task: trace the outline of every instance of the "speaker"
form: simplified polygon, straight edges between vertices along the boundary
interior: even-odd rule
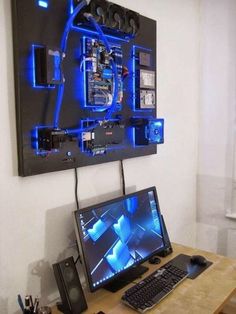
[[[53,269],[58,288],[61,297],[62,303],[58,305],[58,309],[65,314],[78,314],[82,312],[87,309],[87,305],[78,274],[74,261],[73,257],[70,257],[62,261],[53,265]]]
[[[115,4],[111,4],[109,7],[108,12],[108,17],[109,15],[108,22],[108,26],[113,29],[120,30],[118,31],[123,31],[125,28],[126,19],[125,18],[125,14],[126,12],[124,8],[120,6]]]
[[[138,33],[140,27],[139,14],[133,11],[127,9],[125,17],[126,21],[125,32],[134,36],[135,35]]]
[[[163,215],[161,215],[161,219],[163,231],[164,244],[165,244],[164,250],[157,254],[159,255],[157,256],[164,257],[172,253],[173,251],[167,230],[164,219]]]
[[[107,1],[105,0],[92,0],[89,5],[89,8],[90,12],[99,24],[103,25],[107,24],[108,9],[109,5]]]

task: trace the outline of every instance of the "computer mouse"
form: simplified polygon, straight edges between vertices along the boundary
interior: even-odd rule
[[[206,258],[200,255],[194,255],[192,256],[191,256],[190,260],[192,264],[196,264],[201,266],[205,266],[207,263],[207,262]]]
[[[156,256],[152,256],[149,260],[149,263],[152,264],[158,264],[162,261],[161,260],[160,258]]]

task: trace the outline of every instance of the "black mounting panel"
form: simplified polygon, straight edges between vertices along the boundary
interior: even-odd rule
[[[128,38],[117,34],[114,38],[108,37],[109,42],[119,45],[123,52],[123,65],[128,68],[129,74],[124,80],[124,93],[121,110],[113,114],[112,119],[119,117],[125,126],[125,136],[122,144],[109,150],[103,155],[92,155],[82,152],[80,145],[80,139],[74,138],[63,142],[60,148],[54,152],[42,153],[32,146],[32,137],[35,129],[44,126],[53,127],[54,114],[58,85],[35,86],[35,82],[33,50],[37,47],[51,47],[55,49],[60,49],[61,38],[70,13],[72,0],[53,0],[47,1],[25,0],[12,0],[12,4],[14,51],[14,64],[16,99],[17,131],[19,170],[19,176],[29,176],[44,173],[69,169],[135,157],[153,154],[157,152],[157,145],[135,146],[132,139],[134,131],[130,124],[131,117],[156,117],[156,108],[135,110],[133,106],[135,95],[138,91],[133,91],[135,78],[133,53],[136,46],[141,52],[149,51],[151,60],[142,55],[143,62],[150,63],[149,70],[154,71],[156,80],[156,21],[140,15],[140,28],[135,38]],[[63,74],[65,78],[65,90],[62,108],[60,116],[60,128],[63,129],[80,127],[82,121],[89,119],[103,119],[105,113],[93,111],[83,107],[81,94],[84,88],[83,77],[80,68],[80,58],[82,51],[82,38],[85,37],[98,39],[98,35],[94,32],[89,32],[78,27],[72,29],[69,35],[67,52],[63,64]],[[45,67],[51,67],[51,62],[50,58],[45,61]],[[54,79],[51,72],[49,77],[43,79],[50,81]],[[47,2],[46,8],[38,4]]]

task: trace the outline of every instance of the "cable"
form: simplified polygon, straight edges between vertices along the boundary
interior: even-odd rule
[[[78,135],[80,133],[89,131],[95,128],[99,125],[99,122],[95,123],[90,126],[84,128],[72,129],[66,129],[66,133],[69,135],[74,135],[74,134]]]
[[[105,118],[105,120],[109,120],[111,117],[117,105],[118,93],[119,93],[118,82],[118,73],[116,65],[113,59],[111,59],[112,68],[114,76],[113,91],[113,99],[112,104]]]
[[[105,120],[109,120],[111,117],[116,107],[117,103],[118,95],[119,91],[118,84],[119,86],[118,79],[119,81],[117,67],[112,57],[110,55],[110,60],[112,67],[114,79],[113,82],[113,88],[112,103],[104,119]],[[61,51],[65,54],[67,47],[68,36],[75,17],[76,17],[81,10],[83,8],[87,5],[87,1],[83,0],[75,9],[67,22],[62,38],[61,43]],[[58,129],[59,125],[59,118],[63,99],[64,93],[64,83],[59,86],[58,91],[57,97],[56,106],[54,117],[54,128]],[[85,17],[93,24],[102,40],[108,53],[111,54],[113,50],[111,49],[107,39],[104,34],[101,28],[96,21],[93,16],[89,13],[84,13]],[[67,132],[69,134],[77,134],[88,131],[96,127],[100,123],[96,123],[86,128],[72,129],[68,129]]]
[[[68,36],[72,25],[75,18],[83,8],[87,5],[87,1],[86,0],[82,0],[73,11],[73,12],[67,22],[66,25],[62,38],[61,43],[61,48],[63,53],[65,53],[67,48]]]
[[[74,263],[75,263],[76,265],[79,260],[82,265],[81,258],[81,257],[79,253],[78,252],[78,256]]]
[[[101,28],[91,13],[84,13],[84,15],[88,20],[89,21],[91,22],[97,31],[103,42],[108,53],[111,54],[112,52],[111,48],[110,47],[109,43],[103,32]]]
[[[77,210],[79,210],[79,206],[78,193],[78,177],[77,168],[74,168],[75,172],[75,197]],[[82,262],[79,250],[78,242],[76,240],[76,245],[78,253],[78,256],[75,262],[74,262],[76,265],[79,260],[82,265]]]
[[[124,173],[124,169],[123,160],[120,160],[121,173],[122,181],[122,189],[123,195],[126,195],[125,179]]]
[[[77,252],[78,250],[78,256],[74,263],[75,263],[76,265],[79,260],[81,265],[82,263],[82,261],[79,248],[78,243],[76,240]]]
[[[77,210],[79,210],[79,206],[78,193],[78,177],[77,168],[73,169],[75,170],[75,197]]]
[[[84,0],[82,0],[77,6],[74,10],[67,22],[66,25],[64,32],[62,36],[61,42],[61,46],[60,46],[64,57],[67,48],[68,36],[69,34],[75,18],[79,13],[87,4],[88,3]],[[59,118],[62,105],[63,98],[64,94],[64,84],[63,82],[60,86],[59,84],[57,96],[56,105],[54,116],[54,128],[56,128],[57,129],[59,125]]]

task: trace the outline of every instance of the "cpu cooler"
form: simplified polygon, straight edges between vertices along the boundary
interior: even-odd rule
[[[144,118],[131,118],[130,123],[131,121],[131,125],[134,129],[134,134],[135,136],[134,141],[136,146],[140,146],[154,144],[163,144],[164,142],[164,119]]]

